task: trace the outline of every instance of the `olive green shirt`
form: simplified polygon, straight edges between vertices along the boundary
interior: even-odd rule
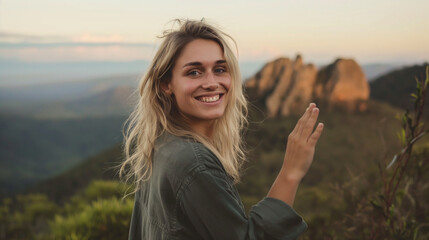
[[[289,205],[278,199],[267,197],[252,207],[247,217],[244,208],[231,177],[227,174],[219,160],[209,149],[202,144],[186,138],[177,137],[170,134],[165,134],[157,140],[154,152],[152,174],[149,180],[142,183],[135,196],[135,204],[132,216],[129,234],[129,239],[158,240],[170,239],[183,240],[211,239],[220,240],[295,239],[308,227],[303,220]]]

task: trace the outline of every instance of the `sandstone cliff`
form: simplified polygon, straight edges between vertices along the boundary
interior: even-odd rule
[[[318,71],[316,67],[312,64],[304,64],[301,56],[299,54],[294,61],[287,58],[280,58],[268,63],[253,77],[246,82],[246,87],[251,98],[263,102],[266,108],[269,117],[274,117],[279,115],[283,116],[302,113],[307,105],[312,101],[316,102],[320,107],[327,109],[338,107],[351,111],[366,111],[366,102],[369,97],[369,85],[365,76],[360,66],[353,59],[338,59],[333,63]]]

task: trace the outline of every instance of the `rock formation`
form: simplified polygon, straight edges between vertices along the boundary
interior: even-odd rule
[[[274,117],[279,115],[284,116],[302,113],[307,105],[312,101],[316,102],[321,106],[329,109],[333,107],[341,107],[353,112],[355,110],[362,111],[366,110],[366,102],[369,97],[369,86],[365,76],[359,65],[353,59],[339,59],[319,71],[313,64],[304,64],[301,56],[299,54],[294,61],[287,58],[280,58],[268,63],[253,77],[246,82],[246,87],[250,96],[254,99],[259,100],[264,102],[269,117]]]
[[[246,81],[246,86],[251,87],[257,90],[257,96],[261,96],[267,93],[267,91],[272,90],[278,80],[278,77],[282,74],[284,70],[284,66],[288,64],[291,61],[287,58],[280,58],[268,63],[252,78]]]
[[[313,99],[312,94],[313,88],[316,78],[317,72],[317,68],[312,64],[306,64],[308,65],[303,65],[298,69],[294,75],[294,85],[290,90],[288,95],[283,102],[282,108],[280,113],[283,117],[291,114],[298,114],[302,112]]]
[[[369,98],[370,88],[367,80],[360,66],[352,59],[337,59],[335,62],[320,70],[318,74],[314,89],[314,99],[324,105],[330,108],[336,106],[343,108],[349,111],[365,111],[367,107],[366,102]]]

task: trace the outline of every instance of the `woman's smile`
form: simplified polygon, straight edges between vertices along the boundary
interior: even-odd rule
[[[220,102],[223,95],[225,95],[222,93],[218,93],[220,94],[210,94],[196,97],[197,100],[204,103],[216,103]]]

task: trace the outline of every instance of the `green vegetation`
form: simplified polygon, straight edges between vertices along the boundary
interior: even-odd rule
[[[429,178],[426,173],[429,169],[429,142],[423,142],[424,145],[416,145],[422,138],[429,133],[429,128],[421,121],[429,82],[429,66],[426,66],[426,79],[417,79],[416,92],[412,94],[414,106],[412,115],[408,109],[400,118],[402,127],[398,134],[402,148],[388,162],[386,158],[381,158],[378,162],[379,176],[370,184],[377,186],[365,197],[356,198],[358,204],[353,204],[349,207],[354,216],[347,220],[342,225],[349,228],[341,233],[349,239],[427,239],[429,235],[429,205],[427,201],[427,185]],[[341,236],[339,232],[334,236]]]
[[[132,211],[134,203],[131,198],[122,199],[123,194],[127,186],[114,181],[94,181],[85,189],[81,195],[74,196],[69,203],[65,204],[65,213],[61,215],[56,215],[55,219],[50,223],[51,235],[54,239],[77,239],[81,240],[90,239],[125,239],[127,235]]]
[[[129,224],[133,207],[133,201],[131,197],[122,199],[123,193],[127,186],[115,181],[93,181],[87,188],[70,198],[66,204],[61,207],[48,199],[46,195],[40,194],[18,195],[13,202],[10,198],[4,199],[0,209],[0,239],[112,239],[125,239],[128,233]]]

